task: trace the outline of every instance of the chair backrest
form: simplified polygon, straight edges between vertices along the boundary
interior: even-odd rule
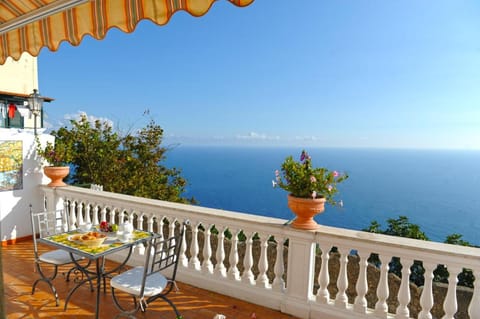
[[[156,234],[150,240],[146,253],[144,272],[141,295],[143,295],[143,289],[147,277],[168,268],[173,267],[171,275],[168,280],[174,283],[176,275],[181,247],[186,226],[190,223],[188,220],[182,223],[181,223],[178,231],[175,235],[165,239],[160,235]]]
[[[37,212],[33,212],[32,205],[30,205],[31,225],[32,229],[32,233],[34,245],[35,257],[37,257],[37,238],[40,237],[41,238],[69,231],[69,222],[68,215],[63,209],[59,210],[45,211]]]

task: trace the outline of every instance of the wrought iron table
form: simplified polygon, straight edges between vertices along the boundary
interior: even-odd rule
[[[131,240],[125,241],[121,241],[114,236],[107,237],[104,243],[97,247],[90,247],[79,243],[70,239],[70,236],[80,233],[77,231],[72,231],[39,239],[40,242],[58,248],[63,249],[69,252],[75,264],[79,267],[86,278],[77,282],[77,283],[69,292],[65,301],[64,311],[66,310],[70,299],[73,293],[81,286],[86,283],[96,279],[96,294],[95,317],[97,319],[99,315],[100,297],[101,287],[103,283],[105,293],[106,279],[110,274],[119,270],[127,263],[131,255],[134,246],[147,241],[152,235],[152,233],[140,230],[134,230]],[[125,260],[116,267],[108,271],[105,268],[105,256],[125,249],[129,250]],[[95,262],[95,271],[89,269],[91,262],[83,266],[80,262],[76,261],[73,255],[78,255]]]

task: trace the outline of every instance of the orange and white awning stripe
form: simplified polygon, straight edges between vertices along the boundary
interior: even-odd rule
[[[110,28],[116,27],[125,32],[133,32],[138,22],[144,19],[148,19],[159,25],[165,25],[176,11],[184,10],[197,17],[205,14],[216,0],[0,0],[0,64],[4,63],[8,57],[18,60],[23,52],[27,52],[36,57],[44,46],[55,52],[63,40],[78,46],[85,35],[89,35],[96,39],[103,39]],[[247,6],[255,0],[226,0],[238,6]]]

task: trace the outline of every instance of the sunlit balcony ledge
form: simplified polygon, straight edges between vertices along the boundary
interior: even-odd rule
[[[445,318],[480,318],[480,286],[476,284],[474,289],[460,289],[457,285],[457,275],[464,269],[471,269],[476,278],[480,278],[480,249],[373,234],[359,231],[323,226],[315,231],[298,231],[285,224],[286,220],[142,198],[69,186],[57,188],[41,187],[48,208],[65,207],[69,211],[72,224],[90,221],[95,224],[103,220],[113,222],[128,218],[138,228],[161,233],[165,236],[174,231],[173,221],[190,220],[191,226],[185,237],[180,259],[179,280],[187,284],[273,309],[301,318],[424,318],[440,317]],[[410,267],[414,261],[421,261],[425,270],[425,284],[419,288],[409,282]],[[448,284],[437,284],[433,282],[433,272],[438,265],[445,265],[450,273]],[[398,257],[402,266],[402,279],[388,273],[391,257]],[[131,265],[142,264],[143,250],[139,246],[130,260]],[[376,267],[366,261],[372,253],[378,254],[381,264]],[[226,229],[232,234],[231,239],[223,236]],[[214,234],[210,231],[213,225],[219,232]],[[122,256],[114,256],[113,260],[120,260]],[[245,237],[240,240],[240,231]]]

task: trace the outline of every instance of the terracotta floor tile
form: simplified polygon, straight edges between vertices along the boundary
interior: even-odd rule
[[[54,282],[61,300],[60,306],[56,308],[53,296],[46,284],[40,283],[37,287],[35,294],[31,295],[32,284],[39,275],[33,271],[33,249],[31,240],[1,248],[2,256],[4,287],[4,297],[7,319],[26,318],[47,318],[51,319],[62,318],[68,318],[89,319],[93,317],[95,309],[95,295],[85,286],[78,289],[74,294],[68,306],[67,312],[63,310],[64,302],[69,290],[75,284],[71,281],[67,283],[61,275]],[[227,319],[252,319],[252,313],[256,314],[256,319],[296,319],[295,317],[270,309],[188,285],[180,282],[178,293],[171,293],[171,298],[185,319],[212,319],[217,314],[224,314]],[[174,319],[174,314],[167,304],[159,300],[151,304],[145,313],[137,312],[137,318],[147,319],[151,318]],[[112,303],[110,287],[108,287],[107,292],[101,296],[100,318],[111,319],[119,312]],[[68,267],[61,270],[66,272]],[[47,250],[48,246],[41,249]]]

